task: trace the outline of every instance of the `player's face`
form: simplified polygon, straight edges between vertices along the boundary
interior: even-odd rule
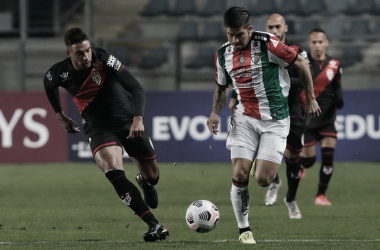
[[[66,52],[72,63],[75,69],[80,70],[86,69],[91,67],[92,63],[92,51],[90,42],[87,40],[80,43],[78,43],[68,46]]]
[[[323,59],[324,55],[325,56],[327,45],[328,47],[328,41],[325,34],[321,32],[312,32],[309,36],[309,40],[308,44],[310,49],[310,52],[313,58],[319,59]]]
[[[266,32],[273,34],[277,37],[280,41],[285,42],[285,34],[288,30],[288,26],[285,23],[284,19],[281,17],[272,17],[274,18],[269,18],[266,23]]]
[[[248,44],[250,40],[252,33],[252,26],[249,26],[245,28],[242,27],[238,28],[226,28],[227,36],[228,40],[233,47],[235,51],[239,51],[245,48]]]

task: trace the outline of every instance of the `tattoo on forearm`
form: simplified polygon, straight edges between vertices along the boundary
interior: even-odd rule
[[[220,88],[215,90],[214,95],[213,105],[213,109],[212,111],[217,114],[219,114],[222,110],[225,105],[226,105],[228,97],[228,88],[224,89],[220,89]]]

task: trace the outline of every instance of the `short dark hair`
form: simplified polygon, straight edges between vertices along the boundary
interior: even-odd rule
[[[314,28],[310,31],[309,35],[310,34],[314,32],[322,33],[326,35],[325,31],[321,28],[317,27],[315,28]]]
[[[250,17],[249,13],[245,8],[232,6],[224,13],[224,26],[230,28],[238,28],[243,27],[245,28],[249,26]]]
[[[81,28],[71,28],[65,33],[64,38],[65,45],[68,46],[72,45],[76,43],[81,43],[84,41],[89,40],[86,34],[83,32]]]

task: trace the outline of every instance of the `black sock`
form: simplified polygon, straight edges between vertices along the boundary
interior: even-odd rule
[[[286,201],[289,202],[294,201],[296,197],[296,193],[299,185],[300,177],[300,170],[301,166],[300,157],[296,158],[286,158],[285,156],[285,161],[287,166],[286,169],[288,184],[288,190],[286,196]]]
[[[279,183],[280,181],[279,175],[277,172],[276,174],[273,181],[275,183]]]
[[[322,194],[324,195],[326,191],[333,172],[333,164],[334,152],[334,148],[326,147],[322,148],[321,147],[322,157],[322,162],[320,172],[320,183],[319,181],[317,196]]]
[[[241,234],[247,231],[251,231],[250,227],[245,227],[247,228],[239,228],[239,234]]]
[[[113,170],[106,173],[106,176],[113,185],[118,195],[122,200],[126,204],[145,222],[149,225],[153,225],[158,223],[157,219],[156,219],[143,199],[140,192],[135,185],[128,180],[125,175],[125,172],[121,170]]]

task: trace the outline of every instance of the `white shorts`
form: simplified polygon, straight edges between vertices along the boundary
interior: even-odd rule
[[[250,160],[261,159],[270,161],[281,164],[286,145],[286,140],[290,127],[290,117],[280,120],[258,120],[254,118],[240,114],[235,112],[231,119],[229,131],[227,139],[226,146],[231,152],[231,159],[238,158],[245,158]],[[249,150],[238,149],[243,148],[247,149]],[[230,150],[232,146],[234,150]]]

